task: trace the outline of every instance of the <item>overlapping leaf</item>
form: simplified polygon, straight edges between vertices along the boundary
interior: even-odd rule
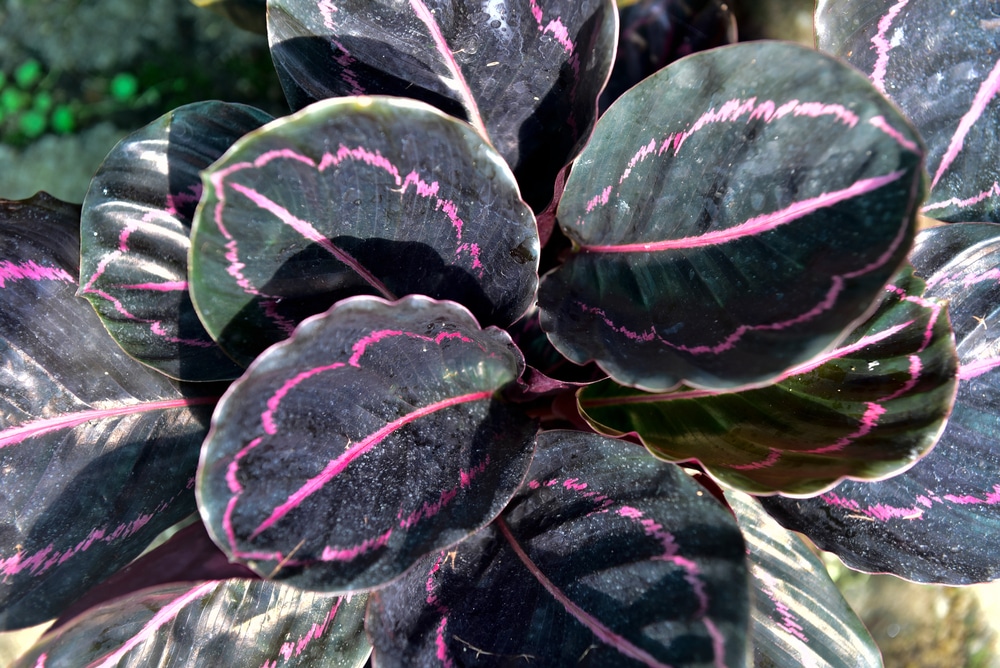
[[[83,205],[81,221],[81,295],[90,300],[115,339],[133,357],[173,377],[188,380],[217,380],[237,378],[242,369],[223,353],[205,331],[191,303],[187,283],[191,222],[202,191],[200,172],[220,157],[239,137],[271,120],[270,116],[249,106],[218,102],[199,102],[175,109],[125,138],[108,154],[91,183]]]
[[[194,223],[190,281],[193,300],[208,331],[232,357],[246,364],[270,344],[288,337],[295,324],[348,296],[367,293],[391,299],[414,293],[461,302],[484,324],[509,325],[529,307],[536,287],[539,245],[534,219],[503,160],[470,127],[418,102],[388,98],[345,98],[323,101],[244,137],[204,175],[205,193]]]
[[[272,56],[290,106],[298,110],[317,100],[345,95],[394,95],[422,100],[469,122],[495,146],[514,171],[529,203],[539,211],[551,197],[556,172],[570,161],[595,120],[597,98],[607,78],[615,52],[617,13],[612,0],[498,0],[487,3],[471,0],[448,2],[369,0],[324,1],[307,0],[269,0],[268,27]]]
[[[237,579],[155,587],[102,605],[44,637],[15,664],[15,668],[75,668],[82,665],[146,668],[153,665],[165,668],[215,668],[219,666],[261,666],[269,668],[362,667],[372,651],[362,628],[367,596],[357,595],[349,599],[321,593],[306,592],[279,583]]]
[[[1000,341],[1000,226],[989,224],[956,224],[921,232],[912,259],[917,271],[927,279],[927,297],[948,300],[960,360],[958,392],[955,407],[939,442],[930,453],[905,473],[881,482],[866,484],[847,482],[812,500],[791,500],[776,497],[762,500],[766,509],[787,527],[807,534],[817,545],[838,555],[851,567],[871,572],[889,572],[913,581],[964,584],[1000,579],[997,557],[1000,541]]]
[[[193,481],[198,454],[218,388],[182,386],[128,357],[108,334],[88,302],[75,296],[79,266],[79,208],[41,194],[23,202],[0,201],[0,393],[0,629],[33,626],[57,615],[64,606],[137,556],[159,532],[195,511]]]
[[[699,460],[711,474],[732,487],[755,493],[813,494],[829,488],[844,477],[867,479],[884,477],[909,466],[934,445],[951,410],[956,390],[957,356],[944,302],[922,297],[924,283],[907,267],[888,285],[878,310],[832,352],[797,369],[774,385],[741,392],[709,392],[690,389],[653,395],[605,381],[585,388],[578,394],[581,412],[598,431],[615,435],[635,431],[655,455],[674,461]]]
[[[573,169],[559,205],[559,222],[578,247],[566,263],[544,277],[539,295],[543,327],[559,350],[579,364],[593,359],[618,382],[652,391],[670,390],[682,382],[698,388],[723,389],[764,384],[829,348],[863,317],[901,263],[909,246],[922,187],[920,139],[905,120],[857,71],[832,58],[793,44],[760,42],[724,47],[679,60],[626,93],[603,117]]]
[[[753,596],[751,641],[754,653],[754,665],[776,668],[800,668],[804,666],[824,666],[849,668],[882,667],[879,650],[870,634],[844,599],[822,563],[798,536],[782,528],[762,510],[755,500],[739,492],[727,491],[726,498],[734,512],[747,542],[753,588]]]
[[[525,475],[534,445],[536,426],[524,414],[496,398],[495,392],[521,375],[524,361],[505,333],[494,328],[481,330],[470,314],[457,304],[413,296],[392,304],[373,297],[355,297],[302,324],[290,341],[275,346],[259,358],[220,403],[203,453],[198,486],[201,510],[217,542],[231,555],[267,578],[287,579],[298,586],[323,590],[349,590],[377,586],[401,574],[420,557],[458,541],[482,527],[500,512]]]
[[[500,518],[450,551],[427,557],[397,582],[373,593],[367,625],[374,644],[374,658],[378,666],[461,665],[628,666],[743,666],[749,613],[745,546],[728,510],[676,466],[653,460],[635,445],[579,432],[543,432],[526,483]]]
[[[912,121],[928,146],[927,168],[931,176],[931,193],[922,211],[929,216],[948,221],[1000,221],[1000,133],[1000,54],[997,50],[997,31],[1000,27],[1000,7],[995,2],[934,0],[879,0],[875,2],[855,2],[847,0],[819,0],[816,13],[816,33],[819,48],[844,58],[869,76],[875,86],[897,104]]]

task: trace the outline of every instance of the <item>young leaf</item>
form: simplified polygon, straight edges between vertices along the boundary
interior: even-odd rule
[[[899,113],[860,74],[835,59],[794,44],[758,42],[718,48],[677,61],[624,94],[602,118],[573,169],[559,205],[559,224],[578,246],[566,263],[544,277],[539,294],[542,324],[557,348],[578,364],[593,359],[619,383],[662,392],[683,383],[699,388],[726,389],[764,384],[830,348],[864,316],[909,249],[922,188],[920,139]]]
[[[776,668],[801,668],[805,666],[822,666],[850,668],[882,667],[880,651],[868,631],[844,599],[822,563],[798,536],[782,528],[764,512],[753,498],[738,492],[727,491],[726,496],[747,541],[753,590],[753,620],[751,638],[754,651],[754,665]]]
[[[283,579],[303,588],[346,591],[376,586],[395,578],[422,556],[459,541],[493,519],[512,496],[526,473],[534,445],[536,425],[518,410],[497,399],[495,393],[520,375],[524,362],[506,334],[496,329],[481,330],[468,311],[456,304],[415,296],[391,304],[374,297],[357,297],[303,323],[292,338],[264,353],[221,401],[202,455],[198,485],[201,510],[215,539],[226,552],[265,577]]]
[[[866,484],[847,482],[814,499],[793,500],[776,497],[763,500],[764,507],[786,527],[806,534],[819,546],[836,554],[851,567],[870,572],[888,572],[913,581],[964,584],[1000,579],[996,556],[1000,547],[1000,455],[1000,335],[1000,226],[992,224],[956,224],[923,231],[918,237],[912,260],[918,272],[927,278],[927,298],[948,300],[959,356],[959,387],[954,409],[939,442],[930,453],[905,473],[881,482]]]
[[[613,436],[635,431],[655,455],[673,461],[699,461],[709,473],[729,486],[754,493],[814,494],[831,487],[844,477],[867,479],[885,477],[908,467],[934,445],[951,410],[956,390],[957,359],[944,302],[921,297],[925,284],[907,267],[887,287],[878,310],[834,350],[792,371],[773,386],[739,392],[680,391],[650,394],[605,381],[582,389],[579,394],[580,411],[596,430]]]
[[[819,48],[844,58],[869,76],[875,86],[897,104],[918,129],[928,147],[927,166],[932,181],[929,200],[922,209],[923,214],[948,221],[1000,221],[1000,165],[996,159],[1000,146],[1000,57],[997,51],[997,31],[1000,26],[1000,7],[994,2],[956,2],[945,0],[879,0],[875,2],[855,2],[847,0],[821,0],[817,3],[816,30]]]
[[[743,666],[749,614],[747,571],[743,539],[730,513],[677,466],[655,461],[635,445],[579,432],[543,432],[526,482],[500,518],[450,551],[428,556],[401,579],[372,594],[367,627],[375,647],[373,656],[378,666],[529,665],[550,666]]]
[[[146,668],[215,668],[219,666],[261,666],[267,668],[313,667],[361,668],[372,650],[362,629],[367,596],[358,595],[348,599],[327,594],[302,591],[289,586],[271,582],[247,580],[226,580],[155,587],[108,603],[43,636],[37,644],[15,664],[14,668],[70,668],[83,665]]]
[[[529,308],[536,288],[539,245],[533,214],[523,202],[507,165],[471,128],[420,102],[386,98],[344,98],[321,102],[246,136],[204,174],[205,193],[194,223],[191,274],[192,298],[207,329],[229,354],[246,365],[267,346],[288,336],[296,323],[351,295],[372,294],[392,299],[413,293],[462,302],[483,324],[509,325]]]
[[[469,0],[441,3],[412,0],[405,2],[381,0],[269,0],[268,31],[273,60],[289,104],[296,110],[321,99],[349,95],[392,95],[422,100],[472,124],[502,155],[517,176],[526,200],[538,211],[550,200],[556,173],[572,159],[596,119],[597,98],[609,74],[615,52],[618,13],[610,0],[507,0],[491,3]]]
[[[234,379],[242,370],[209,338],[191,304],[187,280],[191,222],[202,191],[200,172],[220,157],[239,137],[271,120],[270,116],[251,107],[212,101],[186,105],[168,113],[120,141],[107,156],[92,181],[84,202],[81,220],[81,294],[91,302],[114,338],[130,355],[172,377],[188,380],[211,380]]]
[[[66,605],[137,556],[159,532],[194,512],[193,480],[200,445],[206,433],[217,387],[181,385],[129,358],[109,336],[89,303],[75,296],[79,266],[79,209],[43,194],[21,202],[0,201],[0,388],[0,537],[0,629],[31,627],[57,615]]]

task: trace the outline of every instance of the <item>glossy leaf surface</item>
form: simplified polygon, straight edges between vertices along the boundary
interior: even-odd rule
[[[1000,54],[997,49],[997,31],[1000,26],[1000,6],[995,2],[976,0],[879,0],[875,2],[854,2],[846,0],[820,0],[817,5],[816,28],[818,48],[842,57],[868,75],[876,87],[896,103],[917,128],[928,146],[927,167],[931,177],[931,193],[922,211],[926,215],[948,221],[1000,221],[1000,164],[995,157],[1000,151]]]
[[[922,298],[924,283],[907,267],[887,287],[878,310],[833,351],[794,370],[774,385],[742,392],[680,391],[648,394],[607,381],[584,388],[579,394],[580,410],[596,430],[614,435],[635,431],[655,455],[673,461],[700,461],[709,473],[731,487],[755,493],[813,494],[833,486],[842,478],[870,479],[884,477],[907,467],[934,445],[952,408],[956,390],[957,356],[944,302]]]
[[[751,642],[753,646],[755,666],[777,668],[800,668],[804,666],[824,666],[850,668],[881,668],[882,662],[879,650],[867,629],[844,599],[822,563],[798,536],[784,529],[765,513],[753,498],[739,492],[727,491],[726,498],[734,512],[747,542],[753,593]]]
[[[194,303],[209,332],[232,357],[246,364],[270,344],[286,338],[296,323],[349,296],[368,293],[391,299],[414,293],[461,302],[484,324],[509,325],[529,307],[536,288],[539,245],[534,219],[503,160],[470,127],[418,102],[388,98],[345,98],[323,101],[246,136],[204,174],[205,194],[194,224],[190,282]]]
[[[716,499],[674,465],[655,461],[635,445],[579,432],[543,432],[526,483],[498,520],[449,551],[427,557],[397,582],[373,593],[367,625],[373,641],[375,666],[512,665],[523,662],[548,666],[743,666],[749,610],[745,548],[732,516]]]
[[[865,78],[838,61],[798,45],[756,41],[699,53],[672,64],[632,89],[605,113],[571,174],[559,205],[559,222],[578,250],[543,280],[539,296],[543,325],[556,347],[578,364],[593,359],[618,382],[652,391],[668,390],[683,382],[697,388],[722,389],[764,384],[829,348],[865,314],[902,261],[910,243],[921,186],[921,151],[917,134]]]
[[[115,339],[131,356],[173,377],[188,380],[234,379],[242,370],[212,340],[197,317],[188,292],[188,259],[192,219],[202,191],[200,172],[220,157],[239,137],[271,120],[270,116],[249,106],[216,102],[200,102],[177,108],[123,139],[108,154],[91,183],[83,205],[81,221],[81,294],[92,303]]]
[[[446,3],[430,1],[349,0],[338,2],[307,0],[269,0],[268,27],[272,56],[288,101],[295,110],[324,98],[348,95],[390,95],[420,99],[470,123],[493,144],[516,173],[526,199],[537,211],[551,198],[556,172],[572,158],[595,121],[598,95],[607,78],[615,51],[617,14],[612,0],[500,0],[486,3],[475,0],[462,0]]]
[[[289,586],[271,582],[244,580],[228,580],[156,587],[107,603],[75,619],[72,623],[46,635],[16,664],[16,668],[75,668],[82,666],[189,668],[228,666],[262,666],[273,668],[325,666],[339,668],[362,667],[371,651],[362,626],[367,597],[358,595],[349,600],[327,594],[302,591]]]
[[[79,209],[42,194],[22,202],[0,201],[0,397],[0,629],[25,628],[55,617],[64,606],[137,556],[158,533],[194,511],[193,479],[200,445],[207,431],[215,388],[181,386],[127,356],[110,337],[89,303],[75,296],[79,266]]]
[[[534,446],[536,425],[516,408],[496,399],[495,392],[521,375],[524,362],[506,334],[496,329],[481,330],[470,314],[457,304],[413,296],[392,304],[377,298],[358,296],[303,324],[292,338],[262,354],[220,403],[203,454],[198,487],[201,510],[215,539],[231,557],[246,562],[255,572],[306,588],[342,591],[376,586],[393,579],[425,554],[456,542],[482,527],[500,512],[525,475]]]
[[[763,500],[765,508],[788,528],[805,533],[819,546],[838,555],[850,567],[870,572],[889,572],[912,581],[963,584],[1000,579],[996,556],[1000,550],[1000,451],[997,436],[1000,431],[1000,267],[1000,225],[953,224],[921,232],[911,258],[918,272],[927,278],[927,297],[948,300],[960,360],[958,393],[954,409],[940,440],[931,452],[905,473],[881,482],[866,484],[847,482],[814,499],[792,500],[775,497]]]

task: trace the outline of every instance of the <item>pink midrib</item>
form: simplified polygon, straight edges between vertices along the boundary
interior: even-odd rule
[[[202,397],[161,400],[127,405],[115,408],[86,410],[62,415],[57,417],[34,421],[9,429],[0,431],[0,449],[19,444],[23,441],[55,431],[72,428],[91,421],[118,417],[140,413],[189,407],[199,405],[213,404],[218,401],[218,397]]]
[[[493,521],[520,560],[536,579],[566,610],[569,614],[593,632],[598,639],[625,655],[646,665],[657,668],[672,668],[610,629],[599,620],[585,611],[572,601],[550,580],[545,576],[520,545],[501,516]]]
[[[450,398],[419,408],[389,423],[366,437],[331,462],[316,476],[310,479],[300,488],[289,496],[287,500],[276,508],[270,516],[256,528],[248,540],[252,540],[276,523],[289,512],[298,506],[308,497],[319,490],[330,481],[345,470],[347,466],[370,450],[392,433],[405,425],[444,409],[465,403],[490,399],[494,395],[490,389]]]

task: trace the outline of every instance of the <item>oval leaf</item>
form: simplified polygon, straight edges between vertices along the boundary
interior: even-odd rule
[[[327,313],[304,322],[293,337],[262,355],[220,403],[204,450],[198,487],[202,512],[216,541],[231,555],[264,576],[289,580],[297,586],[321,590],[352,590],[376,586],[394,578],[425,554],[456,542],[482,527],[500,512],[524,476],[534,447],[535,424],[519,411],[495,398],[496,391],[519,377],[524,362],[506,334],[496,329],[481,330],[468,311],[457,305],[414,296],[393,304],[377,298],[360,297],[342,302]]]
[[[903,260],[910,243],[921,187],[921,151],[916,133],[863,76],[834,59],[794,44],[758,42],[724,47],[682,59],[632,89],[608,110],[572,171],[559,206],[559,222],[578,247],[567,263],[544,277],[539,296],[543,326],[557,348],[578,364],[593,359],[619,383],[660,392],[684,383],[698,388],[723,389],[764,384],[829,348],[863,317]]]
[[[112,149],[97,172],[85,197],[81,219],[81,294],[91,302],[117,342],[133,357],[175,378],[190,380],[235,379],[242,370],[208,337],[191,303],[187,281],[191,223],[202,191],[200,172],[220,157],[239,137],[273,119],[267,114],[248,106],[214,101],[194,103],[173,110],[122,140]]]
[[[596,100],[609,74],[615,51],[617,13],[611,0],[504,0],[488,3],[472,0],[450,2],[349,0],[334,3],[327,0],[269,0],[268,31],[272,56],[285,94],[294,110],[322,99],[347,95],[391,95],[422,100],[472,124],[501,154],[517,175],[527,200],[539,211],[551,197],[556,173],[571,159],[596,120]]]
[[[747,541],[753,590],[753,607],[752,640],[755,666],[777,668],[801,668],[805,666],[822,666],[850,668],[881,668],[882,662],[879,650],[867,629],[844,599],[822,563],[798,536],[782,528],[762,510],[754,499],[738,492],[726,491],[726,496]]]
[[[54,632],[49,632],[15,664],[15,668],[55,668],[87,665],[94,666],[184,668],[228,666],[263,666],[274,668],[325,666],[344,668],[364,666],[371,649],[362,627],[367,596],[361,595],[347,599],[322,593],[306,592],[279,583],[248,580],[227,580],[155,587],[99,606]]]
[[[54,617],[70,602],[137,556],[158,533],[195,511],[193,480],[200,445],[205,435],[217,387],[180,385],[127,356],[108,334],[89,303],[75,296],[79,266],[79,208],[42,194],[22,202],[0,201],[0,388],[0,541],[0,629],[29,627]]]
[[[543,432],[525,484],[500,518],[450,551],[430,556],[397,582],[373,593],[367,624],[379,666],[506,664],[516,661],[548,666],[696,666],[743,665],[749,610],[744,542],[729,512],[677,466],[655,461],[633,444],[577,432]]]
[[[912,259],[918,272],[927,277],[927,297],[948,300],[960,360],[958,395],[948,424],[935,448],[907,472],[882,482],[866,484],[847,482],[814,499],[792,500],[775,497],[763,500],[765,508],[788,528],[805,533],[819,546],[838,555],[849,567],[869,572],[888,572],[913,581],[958,585],[984,582],[1000,578],[1000,453],[1000,321],[1000,226],[989,224],[955,224],[921,232]]]
[[[816,30],[819,48],[844,58],[869,76],[874,85],[896,103],[913,122],[928,146],[927,166],[931,176],[931,193],[922,212],[945,221],[1000,221],[1000,164],[996,159],[1000,146],[1000,57],[997,51],[997,31],[1000,26],[1000,7],[994,2],[931,0],[879,0],[875,2],[855,2],[848,0],[820,0],[817,5]]]
[[[296,323],[351,295],[372,294],[391,299],[413,293],[461,302],[485,324],[509,325],[529,307],[536,288],[539,245],[534,219],[504,162],[471,128],[419,102],[385,98],[346,98],[321,102],[293,116],[275,122],[237,142],[227,155],[204,173],[205,194],[194,224],[191,276],[193,300],[210,334],[238,361],[248,363],[267,346],[288,336]]]
[[[654,455],[673,461],[699,461],[711,475],[729,486],[754,493],[814,494],[833,486],[843,478],[869,479],[885,477],[908,467],[935,444],[951,410],[956,390],[957,357],[945,307],[941,301],[922,298],[924,283],[907,266],[887,288],[879,309],[832,352],[792,371],[775,385],[742,392],[684,390],[653,395],[605,381],[579,391],[580,411],[596,430],[613,436],[635,431]]]

